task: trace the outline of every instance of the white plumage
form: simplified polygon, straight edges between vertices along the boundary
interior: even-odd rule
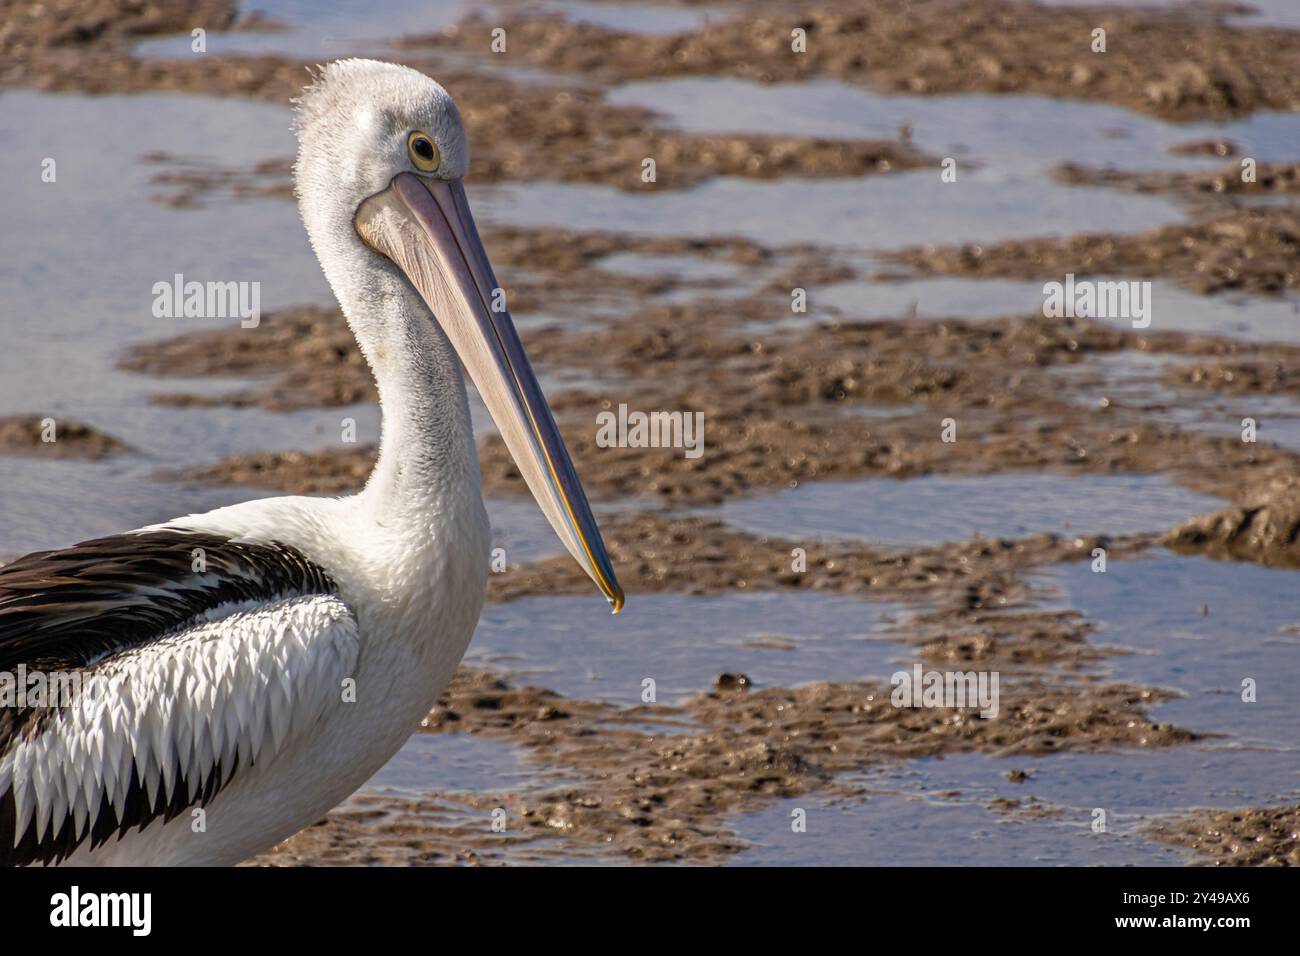
[[[469,370],[531,490],[561,538],[617,611],[623,600],[586,499],[508,314],[487,307],[497,287],[459,183],[469,154],[459,116],[446,91],[414,70],[352,59],[328,66],[301,101],[296,176],[302,215],[314,248],[378,384],[383,413],[379,461],[363,492],[340,499],[289,497],[254,501],[20,560],[0,570],[0,673],[13,665],[74,672],[92,687],[61,707],[0,710],[0,862],[98,864],[229,864],[245,859],[319,819],[386,763],[435,702],[469,644],[484,601],[490,543],[461,363]]]
[[[282,751],[288,741],[311,733],[320,719],[341,698],[343,682],[355,669],[359,647],[356,621],[347,606],[335,597],[314,596],[215,609],[208,621],[154,643],[130,658],[105,664],[56,725],[12,748],[0,764],[0,789],[14,788],[20,830],[36,819],[38,839],[44,839],[52,821],[72,807],[76,834],[82,837],[99,814],[101,793],[120,816],[133,769],[145,781],[151,800],[185,786],[188,801],[194,802],[214,766],[256,765]]]

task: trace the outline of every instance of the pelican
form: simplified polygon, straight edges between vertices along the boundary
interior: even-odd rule
[[[467,369],[536,500],[565,545],[618,613],[624,598],[582,487],[513,325],[470,213],[462,183],[470,158],[459,111],[443,87],[414,69],[350,58],[324,66],[296,103],[296,193],[312,247],[378,385],[383,415],[379,459],[363,491],[343,498],[284,497],[247,502],[16,560],[0,570],[0,676],[0,726],[0,862],[11,864],[231,865],[268,848],[317,820],[358,788],[396,752],[444,689],[471,639],[485,596],[491,542],[461,364]]]

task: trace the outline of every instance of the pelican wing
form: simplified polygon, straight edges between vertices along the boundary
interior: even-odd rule
[[[206,803],[238,774],[273,755],[342,701],[341,683],[354,672],[358,650],[357,624],[326,573],[293,548],[179,529],[156,529],[90,541],[62,551],[33,554],[0,569],[0,864],[56,862],[87,842],[93,847]]]

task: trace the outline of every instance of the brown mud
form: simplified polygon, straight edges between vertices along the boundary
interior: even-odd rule
[[[1269,566],[1300,568],[1300,481],[1293,473],[1277,479],[1268,485],[1252,490],[1245,504],[1194,518],[1169,533],[1163,542],[1172,550],[1188,553],[1201,553],[1218,559],[1251,561]]]
[[[823,0],[796,16],[761,7],[688,34],[660,36],[629,33],[547,17],[521,15],[467,20],[446,35],[408,38],[403,45],[427,67],[430,51],[446,48],[479,52],[509,65],[540,67],[598,82],[682,75],[728,75],[768,82],[835,78],[889,92],[932,94],[970,92],[1038,94],[1101,101],[1176,120],[1225,119],[1264,109],[1295,110],[1300,103],[1300,35],[1291,30],[1227,25],[1211,10],[1048,7],[1000,0],[923,0],[901,8],[884,0]],[[232,0],[165,0],[147,4],[134,0],[34,2],[17,2],[0,31],[0,84],[92,93],[166,91],[248,96],[285,102],[299,91],[306,61],[276,55],[142,60],[129,55],[129,42],[139,36],[240,27]],[[490,27],[505,26],[509,40],[506,53],[488,54]],[[1107,33],[1107,52],[1092,53],[1092,31],[1101,26]],[[806,30],[807,53],[792,52],[791,29]],[[267,28],[266,22],[249,17],[245,28]]]
[[[1288,195],[1300,192],[1300,163],[1293,162],[1259,163],[1250,176],[1245,176],[1241,163],[1234,163],[1213,171],[1177,172],[1138,172],[1097,168],[1076,164],[1064,164],[1053,171],[1054,178],[1069,185],[1113,188],[1140,193],[1184,195],[1195,198],[1228,195],[1253,196]]]
[[[626,585],[640,593],[667,592],[695,595],[780,589],[806,589],[865,597],[945,603],[971,610],[1004,605],[1010,597],[1024,597],[1017,576],[1027,568],[1078,559],[1100,546],[1117,556],[1134,553],[1152,541],[1145,536],[1037,536],[1015,540],[985,539],[910,549],[882,548],[848,542],[793,540],[750,534],[709,518],[625,512],[604,523],[601,532]],[[587,594],[591,587],[583,572],[564,557],[555,557],[492,577],[490,597],[502,601],[538,594]],[[796,546],[806,551],[806,571],[792,571],[791,554]]]
[[[161,188],[150,197],[158,202],[177,208],[198,208],[214,198],[241,200],[273,197],[293,199],[292,160],[287,158],[261,161],[246,168],[225,168],[208,160],[174,155],[166,152],[152,152],[141,156],[141,162],[164,167],[152,177],[152,183]]]
[[[552,405],[586,487],[598,499],[648,498],[672,506],[716,504],[733,495],[780,489],[815,480],[1048,470],[1066,474],[1163,473],[1200,491],[1235,500],[1300,467],[1300,455],[1266,443],[1252,444],[1151,422],[1144,413],[1106,399],[1088,406],[1062,390],[1056,371],[1124,351],[1188,356],[1199,364],[1260,362],[1253,346],[1216,336],[1164,332],[1143,334],[1080,320],[1032,318],[993,320],[899,320],[821,325],[807,331],[737,334],[699,320],[711,307],[654,305],[598,331],[532,330],[523,338],[542,370],[580,369],[600,376],[608,385],[553,392]],[[282,408],[370,399],[373,386],[338,313],[306,309],[265,320],[259,329],[198,333],[134,351],[125,360],[128,368],[186,375],[276,372],[272,383],[217,400]],[[373,463],[375,448],[367,445],[310,453],[245,454],[192,470],[182,477],[207,483],[239,483],[299,493],[339,493],[358,489]],[[707,453],[695,459],[669,448],[601,447],[596,416],[622,405],[703,413]],[[485,489],[491,494],[526,494],[526,488],[502,441],[490,434],[479,443]],[[950,417],[972,439],[943,442],[942,422]],[[1270,346],[1268,362],[1294,361],[1297,347]],[[852,413],[853,405],[884,412],[871,418]]]
[[[1202,295],[1231,290],[1266,296],[1300,288],[1300,211],[1293,206],[1232,209],[1201,221],[1159,227],[1136,235],[1094,234],[1026,239],[984,244],[912,247],[884,255],[886,259],[911,268],[917,274],[994,278],[1060,280],[1066,274],[1085,275],[1098,274],[1167,279]]]
[[[1204,811],[1169,820],[1156,821],[1145,829],[1147,837],[1161,842],[1192,849],[1200,856],[1198,862],[1215,866],[1300,866],[1300,805],[1264,808],[1221,811]]]
[[[97,460],[130,451],[130,447],[118,439],[81,422],[35,415],[25,416],[0,416],[0,453],[63,458],[79,458],[89,460]],[[53,441],[47,441],[48,430],[46,422],[54,421]]]
[[[537,67],[607,82],[688,75],[733,76],[765,83],[834,78],[888,92],[916,94],[983,93],[1027,93],[1104,102],[1173,120],[1224,119],[1263,109],[1294,110],[1300,105],[1300,33],[1281,29],[1228,25],[1211,10],[1054,6],[987,0],[916,0],[903,6],[882,0],[821,0],[804,6],[798,13],[762,7],[687,33],[648,36],[550,17],[526,15],[471,19],[445,34],[407,39],[409,47],[466,49],[517,66]],[[489,53],[492,28],[505,27],[508,43],[504,53]],[[1092,36],[1097,27],[1106,30],[1106,52],[1093,53]],[[806,53],[793,52],[791,30],[806,31]]]
[[[1231,395],[1282,395],[1300,398],[1300,376],[1290,363],[1296,358],[1285,349],[1270,349],[1267,357],[1248,357],[1237,360],[1214,360],[1176,365],[1167,369],[1164,378],[1170,385],[1208,389]]]
[[[454,795],[462,805],[477,811],[477,837],[469,825],[448,825],[435,813],[445,794],[418,803],[365,796],[252,862],[266,864],[317,862],[335,853],[350,862],[410,863],[439,861],[483,862],[507,840],[534,852],[549,845],[575,858],[599,855],[643,862],[718,862],[746,847],[727,823],[729,817],[759,808],[773,799],[822,792],[853,796],[855,789],[836,782],[837,776],[890,760],[974,751],[1003,756],[1039,756],[1060,752],[1166,747],[1197,739],[1187,730],[1150,721],[1145,710],[1164,698],[1158,692],[1114,684],[1079,685],[1028,678],[1003,683],[999,720],[983,720],[974,711],[896,707],[888,683],[822,682],[793,688],[749,689],[748,682],[724,674],[715,689],[680,704],[625,707],[561,697],[538,686],[514,686],[496,673],[462,668],[425,723],[425,732],[473,733],[519,746],[550,770],[574,777],[571,783],[520,791]],[[506,810],[507,833],[493,833],[490,814],[498,807]]]
[[[11,84],[33,81],[70,67],[79,55],[97,50],[121,54],[132,40],[143,37],[187,32],[197,25],[213,30],[229,29],[236,21],[234,0],[49,0],[7,0],[0,26],[0,83]]]
[[[1178,156],[1233,157],[1241,155],[1241,147],[1229,140],[1221,138],[1210,138],[1212,139],[1195,140],[1177,144],[1169,148],[1170,155]]]
[[[228,395],[213,397],[167,394],[153,397],[158,404],[254,406],[280,411],[310,407],[331,407],[378,399],[372,376],[338,308],[301,307],[290,311],[264,315],[255,329],[237,328],[194,332],[159,342],[132,347],[118,363],[123,370],[160,376],[200,377],[205,376],[274,377],[266,384]]]

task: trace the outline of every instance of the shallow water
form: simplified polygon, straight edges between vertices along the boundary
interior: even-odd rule
[[[1063,235],[1080,231],[1136,232],[1184,219],[1179,205],[1165,198],[1064,186],[1042,177],[999,177],[984,169],[968,174],[978,189],[941,184],[937,168],[856,179],[758,181],[719,176],[687,190],[652,189],[630,192],[611,187],[541,182],[498,186],[475,198],[475,207],[484,218],[529,227],[562,227],[661,236],[735,235],[761,242],[773,242],[773,223],[780,222],[780,242],[839,245],[865,251],[928,243],[989,242],[1032,235]],[[660,169],[661,182],[671,173]]]
[[[1109,659],[1107,668],[1115,678],[1143,685],[1174,688],[1187,696],[1157,707],[1155,717],[1193,729],[1232,734],[1233,743],[1291,751],[1283,760],[1294,774],[1300,774],[1300,707],[1294,693],[1300,682],[1300,593],[1295,588],[1295,571],[1176,555],[1159,549],[1151,558],[1109,562],[1105,573],[1091,572],[1089,561],[1062,565],[1033,576],[1054,597],[1049,606],[1075,608],[1102,627],[1090,640],[1134,649],[1135,653]],[[1244,679],[1255,681],[1257,701],[1249,704],[1242,701]]]
[[[1158,816],[1196,809],[1259,806],[1295,799],[1300,793],[1300,766],[1284,754],[1217,747],[1184,747],[1104,754],[1060,753],[1038,759],[969,753],[895,763],[852,779],[869,793],[863,801],[807,796],[788,799],[730,821],[740,836],[759,845],[734,858],[736,865],[932,865],[955,866],[1026,865],[1181,865],[1191,860],[1186,851],[1148,841],[1137,830]],[[1063,812],[1050,818],[997,814],[987,807],[995,799],[1018,800],[1028,805],[1030,796]],[[793,833],[791,812],[797,808],[806,810],[807,832]],[[1105,833],[1091,830],[1096,809],[1105,810]],[[1026,771],[1031,775],[1022,783],[1007,779],[1010,771]]]
[[[1009,758],[973,753],[910,761],[862,778],[865,784],[881,790],[897,789],[921,794],[960,790],[968,797],[1036,798],[1056,806],[1087,811],[1099,806],[1106,808],[1109,816],[1146,817],[1181,809],[1261,805],[1300,794],[1300,765],[1266,753],[1227,746],[1203,745],[1106,753],[1060,753],[1037,759],[1019,757]],[[1022,783],[1006,778],[1009,771],[1026,771],[1030,777]]]
[[[1276,297],[1251,296],[1235,293],[1201,295],[1164,282],[1152,281],[1150,285],[1150,326],[1143,331],[1180,331],[1217,334],[1254,342],[1300,342],[1300,295],[1290,293]],[[1132,318],[1097,318],[1099,322],[1122,328],[1134,328]],[[1125,277],[1100,275],[1088,277],[1094,282],[1119,281]],[[1042,307],[1042,286],[1038,284],[1039,294],[1038,309]]]
[[[1184,862],[1185,853],[1153,843],[1131,832],[1092,833],[1086,815],[1071,820],[1011,819],[993,814],[982,801],[877,793],[859,800],[831,800],[817,795],[783,799],[763,809],[730,822],[740,837],[756,845],[729,861],[738,866],[968,866],[1125,865],[1177,865]],[[807,828],[802,834],[792,831],[793,812],[803,809]]]
[[[882,320],[914,316],[920,318],[992,318],[1043,314],[1045,281],[941,276],[911,279],[857,279],[809,289],[809,313],[831,308],[844,320]],[[1150,303],[1150,324],[1143,331],[1180,331],[1217,334],[1254,342],[1300,342],[1300,295],[1269,297],[1232,294],[1201,295],[1160,280],[1150,280],[1149,293],[1144,292],[1142,301]],[[1098,323],[1129,329],[1134,328],[1132,318],[1097,318]],[[1086,277],[1093,282],[1132,281],[1120,276],[1100,275]],[[888,274],[896,268],[882,262],[874,267]]]
[[[29,552],[55,548],[188,514],[264,496],[256,490],[240,488],[204,489],[151,481],[143,477],[137,461],[82,462],[75,460],[42,460],[19,456],[0,455],[0,555],[2,562]]]
[[[507,566],[512,567],[537,561],[565,552],[564,547],[539,507],[531,497],[514,498],[488,498],[485,503],[493,531],[492,548],[501,548]]]
[[[466,660],[473,664],[520,672],[524,681],[543,685],[566,696],[602,700],[626,706],[642,703],[643,680],[654,679],[658,703],[673,703],[710,687],[714,678],[722,672],[744,672],[759,686],[783,686],[821,679],[888,678],[905,650],[879,636],[898,610],[894,605],[829,595],[772,592],[699,597],[635,594],[628,610],[614,618],[594,590],[590,597],[532,597],[486,608]]]
[[[1240,5],[1250,11],[1239,15],[1230,15],[1225,18],[1228,22],[1238,26],[1269,26],[1300,27],[1300,6],[1293,0],[1242,0]],[[1036,0],[1041,4],[1051,6],[1076,6],[1131,5],[1131,0]],[[1165,7],[1171,8],[1196,6],[1197,0],[1144,0],[1142,6]]]
[[[934,155],[958,157],[958,182],[940,185],[935,172],[919,171],[861,180],[856,196],[838,195],[838,183],[781,182],[750,190],[735,182],[704,184],[673,204],[674,218],[692,225],[702,212],[708,221],[725,221],[737,233],[761,239],[760,230],[750,224],[750,205],[772,222],[780,205],[794,240],[835,242],[865,250],[911,244],[973,242],[1079,232],[1133,232],[1183,219],[1171,201],[1101,189],[1060,186],[1048,177],[1049,169],[1065,162],[1132,170],[1186,170],[1219,168],[1225,159],[1170,154],[1170,147],[1200,139],[1227,138],[1259,161],[1293,160],[1300,137],[1300,114],[1265,111],[1231,123],[1169,123],[1113,106],[1030,95],[890,96],[831,80],[770,85],[726,78],[679,78],[626,84],[611,92],[610,102],[649,106],[663,115],[664,124],[699,132],[772,132],[774,115],[785,134],[893,139],[907,126],[916,145]],[[1042,281],[939,277],[889,282],[859,280],[811,289],[812,308],[833,307],[849,318],[993,316],[1041,312]],[[1151,282],[1152,330],[1211,331],[1257,341],[1300,341],[1300,297],[1203,296],[1160,281]],[[573,200],[591,205],[593,218],[626,219],[636,230],[654,231],[635,195],[620,203],[605,195]],[[537,216],[533,199],[515,198],[524,217]],[[729,220],[721,208],[734,202],[745,211]],[[802,227],[804,211],[823,229]],[[980,165],[967,170],[963,157]],[[1097,282],[1118,277],[1092,276]]]
[[[742,277],[742,268],[733,263],[683,254],[678,255],[637,253],[615,253],[600,260],[599,265],[603,270],[638,277],[652,277],[660,275],[671,275],[684,280],[724,283],[739,281]]]
[[[512,744],[467,734],[434,734],[416,732],[387,764],[362,787],[365,792],[418,796],[428,793],[431,783],[441,792],[509,790],[518,788],[538,778],[538,767],[527,763],[523,752]]]
[[[560,13],[573,22],[588,23],[613,30],[656,34],[692,31],[710,22],[729,18],[733,13],[722,7],[717,9],[664,6],[641,2],[612,4],[581,0],[545,0],[541,3],[530,4],[530,9],[546,13]]]
[[[1165,384],[1163,377],[1166,370],[1184,364],[1195,364],[1196,360],[1181,356],[1125,351],[1096,358],[1091,363],[1059,367],[1053,371],[1062,384],[1065,396],[1080,406],[1095,408],[1105,402],[1129,412],[1139,412],[1148,420],[1172,424],[1189,431],[1240,439],[1243,433],[1243,420],[1254,419],[1257,441],[1300,451],[1300,401],[1285,395],[1234,395],[1213,390]]]
[[[239,203],[237,216],[223,202],[204,209],[176,210],[148,200],[156,167],[140,163],[142,154],[156,150],[185,154],[203,151],[213,162],[238,166],[292,152],[287,110],[275,106],[179,95],[85,97],[9,91],[0,95],[0,171],[7,228],[0,235],[0,287],[7,327],[21,334],[24,348],[0,351],[0,407],[35,410],[59,402],[63,412],[94,421],[142,392],[142,379],[112,371],[113,361],[126,345],[195,329],[239,326],[240,319],[161,319],[153,316],[154,285],[181,273],[191,280],[258,281],[262,312],[293,304],[330,302],[328,290],[292,203]],[[58,162],[56,183],[41,183],[41,160],[48,155]],[[93,155],[86,155],[85,143],[94,142]]]
[[[962,181],[963,158],[985,165],[981,174],[991,182],[1016,181],[1066,162],[1126,169],[1207,169],[1227,162],[1220,158],[1175,156],[1167,151],[1174,145],[1221,136],[1240,144],[1245,154],[1262,161],[1294,159],[1300,135],[1300,115],[1265,111],[1232,123],[1170,123],[1111,105],[1023,94],[1003,95],[974,94],[923,96],[885,94],[833,80],[772,84],[720,77],[690,77],[627,83],[611,91],[610,102],[649,107],[662,114],[667,125],[698,132],[741,132],[896,140],[901,126],[911,128],[911,140],[927,153],[958,158],[958,183]]]
[[[440,0],[436,3],[412,3],[408,0],[334,0],[324,4],[307,0],[256,0],[240,4],[240,14],[261,13],[289,27],[285,30],[208,32],[206,38],[206,55],[248,55],[281,54],[324,60],[347,54],[381,54],[389,48],[389,37],[436,32],[454,24],[475,7],[471,0]],[[134,45],[134,53],[139,57],[181,58],[198,54],[192,52],[190,35],[151,38]]]
[[[704,512],[750,532],[799,540],[857,538],[888,546],[912,546],[965,540],[973,536],[1015,538],[1041,533],[1074,534],[1116,534],[1163,530],[1195,514],[1223,507],[1221,500],[1189,491],[1158,475],[1083,475],[1071,477],[1037,473],[1013,473],[973,477],[927,476],[908,480],[880,479],[811,483],[772,495],[734,500]]]
[[[208,32],[207,53],[248,55],[278,53],[289,55],[326,57],[347,54],[379,54],[389,48],[389,38],[439,32],[456,24],[469,13],[509,12],[516,5],[475,3],[471,0],[439,0],[435,3],[413,3],[409,0],[333,0],[326,4],[304,0],[255,0],[239,3],[240,14],[260,13],[288,27],[284,30]],[[715,10],[655,6],[649,3],[606,4],[576,0],[544,0],[529,5],[531,13],[560,14],[571,20],[630,32],[669,33],[693,29],[721,15]],[[190,37],[186,36],[152,38],[135,45],[136,55],[147,57],[167,57],[191,55]]]
[[[1255,420],[1256,441],[1274,444],[1293,451],[1300,451],[1300,404],[1289,398],[1277,396],[1227,398],[1216,404],[1214,413],[1205,415],[1200,421],[1189,423],[1186,427],[1190,430],[1223,437],[1240,437],[1243,431],[1243,422],[1247,417]]]
[[[996,279],[945,277],[894,280],[858,279],[825,285],[809,290],[808,304],[811,311],[826,308],[833,309],[846,321],[895,319],[907,317],[928,318],[993,318],[1041,312],[1042,300],[1042,282]]]

